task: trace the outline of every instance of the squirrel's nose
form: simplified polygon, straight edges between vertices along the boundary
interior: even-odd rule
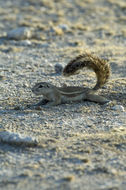
[[[31,88],[31,91],[34,92],[34,88]]]

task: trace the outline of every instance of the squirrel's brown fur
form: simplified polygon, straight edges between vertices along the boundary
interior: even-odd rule
[[[84,53],[84,54],[78,56],[72,60],[64,67],[63,71],[63,75],[65,76],[69,76],[74,74],[79,70],[85,67],[86,67],[93,70],[95,72],[97,79],[96,85],[94,86],[93,90],[97,90],[103,86],[108,80],[110,76],[110,66],[107,61],[106,61],[95,56],[88,53]]]

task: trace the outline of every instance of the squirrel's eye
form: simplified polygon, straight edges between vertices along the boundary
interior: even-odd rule
[[[39,85],[39,88],[43,88],[43,86],[41,85]]]

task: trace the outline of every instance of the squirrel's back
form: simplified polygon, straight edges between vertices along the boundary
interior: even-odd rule
[[[63,75],[65,76],[69,76],[74,74],[79,70],[80,70],[85,67],[86,67],[93,70],[95,73],[97,78],[97,82],[93,89],[96,90],[102,87],[108,80],[110,76],[110,66],[108,62],[95,56],[88,53],[84,53],[84,54],[78,56],[72,60],[64,67],[63,71]]]

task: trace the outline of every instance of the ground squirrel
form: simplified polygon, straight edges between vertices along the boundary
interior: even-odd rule
[[[38,83],[32,88],[32,92],[37,95],[43,95],[44,99],[47,104],[47,106],[52,105],[57,105],[63,103],[67,103],[77,101],[87,100],[95,102],[102,103],[102,104],[107,102],[109,101],[105,98],[94,93],[108,81],[110,74],[110,65],[104,60],[90,54],[86,53],[83,54],[78,56],[74,59],[69,62],[64,68],[63,71],[63,75],[65,76],[69,76],[77,73],[77,71],[81,70],[85,67],[86,67],[93,70],[96,74],[97,80],[96,84],[93,89],[85,88],[86,87],[72,86],[68,86],[64,85],[63,87],[57,87],[51,84],[46,82],[42,82]],[[41,105],[42,101],[41,102],[37,105]]]

